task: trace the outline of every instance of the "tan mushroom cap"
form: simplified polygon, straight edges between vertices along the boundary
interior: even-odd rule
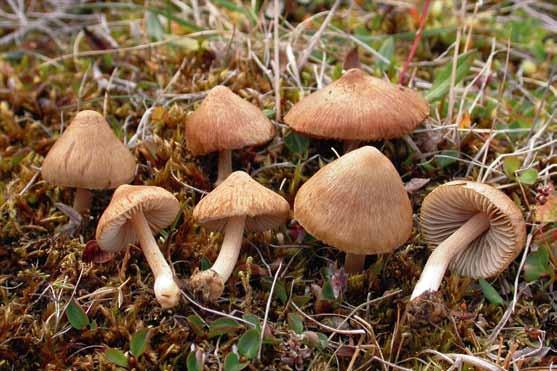
[[[42,165],[41,172],[44,179],[49,183],[64,187],[70,187],[88,189],[111,189],[131,181],[135,175],[136,159],[121,141],[116,136],[102,115],[95,111],[87,110],[78,113],[64,132],[49,151]]]
[[[186,138],[187,146],[193,155],[202,155],[212,152],[218,151],[239,149],[249,146],[261,145],[271,140],[275,133],[272,123],[259,108],[235,94],[228,88],[224,86],[215,86],[208,94],[201,104],[186,120]]]
[[[385,81],[368,75],[359,69],[350,69],[339,79],[322,89],[309,95],[293,106],[284,118],[285,122],[295,131],[314,137],[347,140],[357,140],[366,141],[387,139],[400,137],[414,130],[428,116],[429,110],[428,104],[424,98],[414,90]]]
[[[142,212],[154,234],[171,224],[175,219],[180,209],[179,201],[169,192],[162,188],[154,186],[145,186],[121,185],[116,190],[109,205],[99,220],[96,232],[96,239],[98,244],[103,250],[113,252],[123,249],[131,243],[136,243],[138,239],[133,227],[130,222],[131,217],[138,212]]]
[[[496,275],[505,269],[516,257],[524,246],[526,235],[525,223],[521,212],[511,199],[502,192],[488,185],[467,181],[453,181],[438,187],[425,197],[423,202],[420,216],[422,233],[429,246],[434,248],[447,238],[475,214],[482,212],[486,214],[490,221],[490,228],[454,258],[448,268],[461,275],[476,278],[486,278]]]
[[[346,252],[365,255],[391,252],[406,241],[410,236],[412,228],[412,207],[399,174],[390,161],[374,147],[364,146],[347,154],[323,167],[302,186],[297,193],[294,205],[294,218],[312,235],[322,241]]]
[[[242,171],[236,171],[229,176],[209,194],[198,203],[193,212],[193,218],[210,230],[221,230],[225,226],[228,219],[232,217],[246,216],[246,228],[251,231],[260,232],[269,230],[287,221],[289,214],[289,204],[284,198],[254,180],[246,173]]]

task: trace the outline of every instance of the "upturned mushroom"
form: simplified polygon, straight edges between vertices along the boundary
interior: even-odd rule
[[[49,151],[42,165],[41,172],[44,179],[48,182],[58,186],[76,188],[73,205],[74,209],[81,214],[90,209],[92,198],[91,190],[113,189],[132,180],[135,174],[136,160],[129,150],[118,139],[102,115],[94,111],[86,110],[78,113],[64,132]]]
[[[205,301],[214,302],[221,296],[224,289],[224,284],[232,274],[241,250],[244,229],[255,232],[261,232],[275,228],[286,221],[289,215],[289,204],[284,198],[255,181],[246,173],[242,171],[235,171],[210,193],[198,203],[193,212],[193,216],[196,221],[207,229],[213,231],[223,231],[224,237],[218,257],[210,269],[202,271],[196,271],[190,279],[188,284],[193,292],[200,295]]]
[[[405,242],[410,236],[413,224],[411,204],[398,173],[390,161],[374,147],[365,146],[348,153],[323,167],[300,188],[296,196],[294,206],[294,217],[312,236],[345,252],[345,270],[349,273],[357,273],[363,269],[366,255],[389,253]]]
[[[305,97],[293,106],[284,118],[285,123],[295,131],[306,135],[319,138],[336,139],[344,141],[345,153],[357,147],[359,142],[399,138],[412,131],[428,117],[429,109],[427,101],[418,93],[412,89],[397,85],[368,75],[360,69],[354,68],[349,70],[340,78],[324,88]]]
[[[221,183],[232,171],[232,158],[231,151],[250,146],[256,146],[264,144],[273,138],[275,131],[271,122],[258,107],[236,95],[226,86],[217,86],[210,90],[201,104],[186,120],[186,139],[187,147],[194,156],[204,155],[213,152],[219,152],[217,184]]]
[[[109,205],[100,218],[96,232],[96,240],[101,249],[110,252],[117,252],[125,248],[130,244],[139,241],[141,248],[152,271],[155,279],[154,288],[155,295],[162,308],[170,308],[178,304],[180,291],[174,279],[173,271],[167,263],[156,242],[153,235],[169,225],[174,221],[180,209],[179,201],[170,193],[161,187],[149,186],[122,185],[117,188]]]
[[[463,276],[475,278],[488,278],[496,275],[506,269],[524,247],[526,232],[524,219],[520,210],[509,197],[502,192],[488,185],[469,181],[453,181],[438,187],[425,197],[420,214],[422,235],[429,246],[434,249],[425,266],[411,296],[412,301],[427,292],[434,292],[438,290],[447,268]]]

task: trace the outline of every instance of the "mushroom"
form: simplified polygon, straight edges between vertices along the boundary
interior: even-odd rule
[[[294,218],[313,236],[345,252],[345,270],[349,273],[357,273],[363,269],[366,255],[392,252],[409,238],[412,228],[412,207],[401,179],[393,165],[379,150],[370,146],[365,146],[348,153],[323,167],[300,188],[296,196],[294,206]]]
[[[179,202],[171,193],[160,187],[148,186],[120,185],[115,191],[111,201],[99,220],[96,232],[96,240],[101,249],[108,252],[116,252],[125,248],[130,244],[139,241],[141,248],[152,271],[155,279],[154,288],[155,295],[162,308],[170,308],[178,304],[180,291],[174,279],[173,272],[161,252],[155,240],[153,235],[173,222],[180,210]]]
[[[196,271],[189,280],[189,286],[193,292],[200,295],[205,301],[214,302],[220,297],[224,289],[224,284],[230,277],[236,264],[241,249],[244,229],[255,232],[261,232],[272,229],[286,221],[289,215],[289,204],[284,198],[255,181],[246,173],[242,171],[235,171],[210,193],[198,203],[193,212],[193,218],[207,229],[214,231],[224,230],[224,237],[218,257],[210,269],[203,271]]]
[[[218,172],[218,178],[216,184],[220,184],[232,171],[231,150],[243,148],[249,146],[258,146],[270,141],[276,133],[272,124],[259,108],[235,94],[227,87],[219,85],[210,90],[208,94],[201,104],[186,120],[186,137],[187,147],[194,156],[204,155],[214,151],[219,151]]]
[[[73,208],[81,214],[90,209],[92,198],[91,190],[113,189],[132,180],[135,174],[136,162],[134,157],[123,143],[121,143],[112,130],[103,116],[95,111],[86,110],[78,113],[64,132],[49,151],[42,165],[41,172],[44,179],[48,182],[58,186],[76,188],[74,199]]]
[[[354,68],[349,70],[339,79],[322,89],[307,96],[293,106],[283,119],[294,131],[313,137],[344,140],[345,153],[357,147],[360,141],[374,141],[401,137],[410,132],[428,117],[429,110],[428,103],[422,96],[412,89],[397,85],[368,75],[360,69]]]
[[[425,266],[411,296],[411,301],[429,291],[437,292],[447,268],[461,275],[476,278],[489,278],[502,272],[516,257],[524,246],[526,233],[525,224],[521,211],[504,193],[488,185],[469,181],[453,181],[438,187],[427,195],[423,202],[420,215],[422,234],[428,245],[434,249]]]

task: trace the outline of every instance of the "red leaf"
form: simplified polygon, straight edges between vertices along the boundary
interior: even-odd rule
[[[83,262],[89,263],[102,264],[107,262],[113,259],[114,255],[113,253],[107,252],[101,249],[98,244],[96,240],[91,240],[86,243],[83,253],[82,258]]]

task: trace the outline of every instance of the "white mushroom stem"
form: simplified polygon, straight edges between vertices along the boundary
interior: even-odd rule
[[[360,273],[364,268],[366,255],[362,255],[350,253],[346,253],[345,258],[344,266],[346,274],[353,274]]]
[[[212,267],[210,269],[218,274],[224,283],[229,279],[234,269],[240,253],[242,243],[246,217],[243,216],[229,218],[224,231],[224,239],[218,256]]]
[[[489,218],[483,213],[478,213],[471,218],[451,235],[439,245],[435,248],[429,258],[415,287],[410,300],[413,300],[423,294],[430,291],[436,292],[440,286],[447,268],[454,256],[468,247],[468,245],[485,232],[490,226]]]
[[[156,298],[163,308],[170,308],[178,304],[180,291],[174,279],[173,273],[160,250],[153,236],[152,232],[146,219],[142,212],[137,212],[130,220],[137,235],[142,249],[146,259],[153,273],[155,279],[154,290]]]
[[[232,172],[232,154],[231,150],[224,150],[219,152],[218,167],[218,177],[216,183],[217,185],[223,182]]]
[[[88,210],[91,208],[93,194],[89,190],[81,188],[76,188],[74,197],[73,208],[76,211],[80,214],[84,214]]]

